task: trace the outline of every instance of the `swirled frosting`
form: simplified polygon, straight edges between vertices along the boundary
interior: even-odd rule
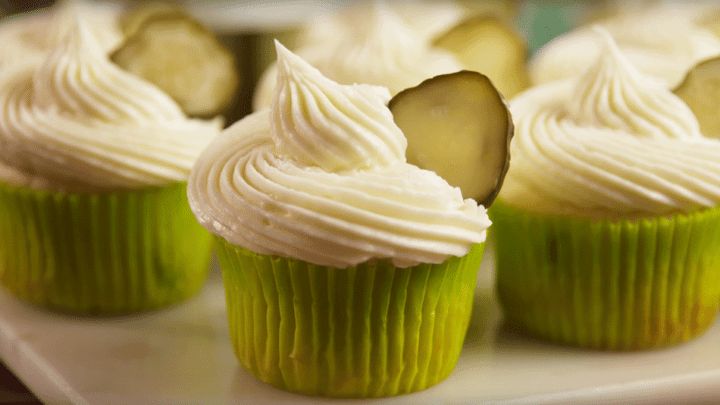
[[[16,64],[40,64],[48,53],[59,45],[73,25],[76,14],[81,16],[87,23],[90,30],[102,49],[109,51],[118,45],[122,39],[122,35],[117,24],[119,12],[118,8],[107,4],[86,2],[77,0],[62,2],[52,8],[42,10],[27,14],[10,17],[0,23],[0,69]]]
[[[345,21],[342,15],[337,17],[332,24],[334,34],[324,41],[315,41],[301,47],[297,53],[334,81],[345,84],[361,82],[389,88],[392,94],[416,85],[428,78],[441,74],[462,70],[460,62],[448,52],[432,47],[428,39],[409,27],[392,9],[379,3],[375,3],[360,16],[354,15],[355,21]],[[259,82],[254,98],[254,106],[255,110],[270,106],[277,68],[271,67]]]
[[[720,39],[696,22],[707,7],[700,4],[681,4],[675,2],[668,5],[626,13],[599,23],[604,28],[612,34],[624,55],[642,72],[663,82],[667,87],[672,88],[681,82],[688,70],[700,61],[720,54]],[[559,37],[552,41],[540,50],[532,61],[530,67],[531,78],[534,84],[541,84],[556,80],[578,76],[585,72],[601,53],[591,27],[584,27]]]
[[[703,137],[693,114],[685,104],[662,85],[640,73],[621,52],[607,33],[600,31],[605,38],[601,58],[580,78],[556,82],[536,87],[522,94],[511,102],[516,131],[511,150],[513,161],[501,193],[501,199],[509,204],[541,213],[607,217],[632,217],[684,212],[717,205],[720,198],[720,142]]]
[[[201,155],[190,177],[188,191],[190,205],[201,223],[212,232],[232,243],[258,253],[294,258],[315,264],[343,268],[374,259],[391,259],[395,265],[402,267],[423,263],[439,263],[451,256],[461,256],[467,253],[472,244],[484,241],[487,228],[490,224],[485,208],[470,199],[464,200],[460,192],[434,173],[409,164],[405,160],[406,139],[386,106],[390,96],[387,89],[366,85],[340,85],[325,77],[301,58],[278,45],[278,80],[271,108],[252,114],[226,130]]]
[[[48,184],[57,189],[68,191],[88,191],[161,185],[186,179],[198,154],[220,130],[220,123],[187,119],[173,100],[156,87],[128,73],[111,63],[82,18],[78,16],[71,31],[64,41],[38,66],[22,65],[7,69],[0,74],[0,162],[27,176],[23,184]],[[17,183],[16,179],[8,177],[5,181]]]

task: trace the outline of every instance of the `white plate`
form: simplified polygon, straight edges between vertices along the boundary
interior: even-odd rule
[[[48,403],[135,404],[185,403],[316,404],[337,402],[285,393],[257,381],[236,363],[227,335],[223,292],[219,275],[215,272],[200,295],[188,302],[170,309],[140,316],[105,319],[71,317],[47,313],[19,303],[4,293],[0,293],[0,357],[41,400]],[[584,351],[547,344],[523,337],[504,327],[491,291],[490,255],[483,266],[473,320],[459,364],[448,380],[424,392],[389,399],[348,402],[394,404],[443,403],[454,404],[498,402],[535,404],[540,403],[720,403],[720,322],[699,339],[679,347],[658,351],[635,353],[612,353]]]

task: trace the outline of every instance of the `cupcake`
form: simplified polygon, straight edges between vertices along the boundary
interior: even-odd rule
[[[644,74],[659,80],[669,88],[673,88],[681,82],[690,68],[699,62],[707,58],[720,55],[720,39],[701,23],[701,17],[709,9],[707,4],[684,4],[675,2],[651,7],[636,7],[593,23],[600,26],[612,34],[624,56]],[[603,51],[598,46],[591,26],[583,26],[553,40],[538,51],[529,66],[531,80],[534,85],[580,76],[593,64]]]
[[[187,185],[190,204],[200,223],[216,236],[226,294],[231,340],[240,363],[257,378],[282,389],[312,395],[340,397],[382,397],[422,390],[448,377],[458,359],[471,312],[474,288],[489,220],[485,209],[434,173],[405,163],[406,139],[386,105],[391,95],[386,88],[365,85],[341,85],[328,79],[308,63],[278,44],[278,80],[271,108],[254,113],[225,130],[199,157]]]
[[[82,314],[107,314],[126,313],[160,307],[188,297],[199,289],[206,277],[212,237],[197,225],[185,199],[186,179],[198,154],[220,130],[220,122],[187,119],[174,101],[157,88],[113,65],[80,15],[65,39],[38,66],[18,65],[0,73],[0,241],[0,283],[15,296],[32,304],[60,311]]]
[[[629,350],[659,347],[683,342],[701,334],[715,319],[720,298],[720,211],[717,207],[720,196],[720,141],[704,137],[690,109],[663,85],[639,72],[605,30],[595,35],[604,37],[601,56],[583,76],[536,87],[514,99],[510,105],[516,122],[516,133],[511,149],[514,159],[492,215],[497,243],[497,291],[507,320],[533,335],[556,342],[595,349]]]
[[[387,87],[393,95],[404,89],[417,85],[426,78],[467,69],[480,72],[489,76],[504,95],[511,96],[525,86],[525,46],[522,40],[507,23],[487,10],[482,14],[473,14],[454,2],[421,3],[405,2],[391,3],[374,2],[357,4],[332,15],[323,17],[308,25],[298,40],[297,53],[331,79],[344,84],[365,83]],[[255,89],[253,105],[255,111],[270,106],[274,92],[276,68],[272,65],[263,75]]]

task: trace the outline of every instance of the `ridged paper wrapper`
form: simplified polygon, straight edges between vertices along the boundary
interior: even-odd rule
[[[206,279],[213,239],[196,221],[187,202],[184,182],[158,188],[102,193],[72,193],[52,192],[0,184],[0,283],[16,297],[37,306],[68,313],[90,315],[124,314],[159,308],[185,299],[198,291]]]
[[[225,287],[231,340],[240,363],[260,380],[282,389],[310,395],[365,398],[390,396],[422,390],[444,380],[455,367],[462,348],[472,309],[475,286],[484,244],[475,245],[463,258],[452,258],[441,264],[424,264],[408,268],[397,268],[388,261],[372,261],[344,269],[314,265],[302,261],[253,253],[218,238],[218,251]]]
[[[533,335],[559,343],[595,349],[616,350],[637,350],[673,345],[696,337],[709,327],[716,317],[720,300],[720,209],[716,208],[663,217],[609,220],[555,216],[532,213],[501,203],[494,206],[491,213],[496,244],[497,291],[507,320]]]

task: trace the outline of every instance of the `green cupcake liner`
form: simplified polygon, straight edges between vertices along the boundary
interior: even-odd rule
[[[232,245],[217,237],[219,257],[225,286],[231,340],[240,363],[260,380],[282,389],[305,394],[338,397],[384,397],[422,390],[443,380],[451,373],[459,357],[470,318],[477,274],[482,257],[483,245],[477,245],[463,258],[452,258],[441,264],[430,264],[401,269],[386,261],[373,261],[349,268],[340,269],[309,264],[301,261],[257,254]]]
[[[49,192],[19,187],[0,185],[0,283],[16,297],[35,305],[59,311],[78,314],[121,314],[157,308],[182,300],[198,291],[206,279],[213,238],[196,222],[187,202],[184,182],[166,187],[134,191],[93,194]]]
[[[720,208],[664,217],[628,220],[596,220],[551,216],[531,213],[502,204],[496,204],[491,211],[496,242],[497,291],[506,319],[536,336],[560,343],[595,349],[622,350],[646,349],[676,344],[697,336],[710,326],[716,317],[720,300]]]

